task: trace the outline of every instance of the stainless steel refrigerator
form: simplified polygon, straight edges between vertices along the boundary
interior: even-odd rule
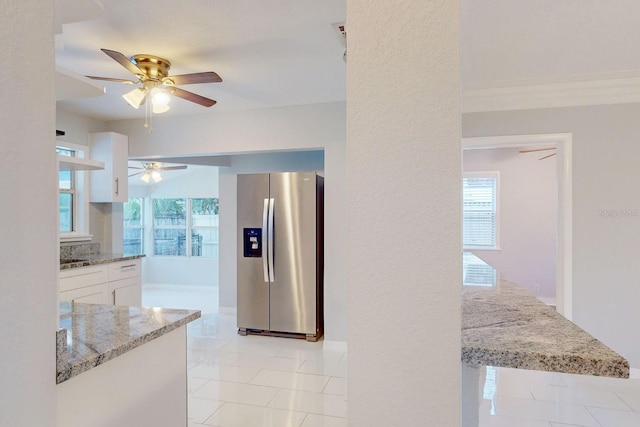
[[[237,278],[237,292],[238,308],[237,312],[238,334],[257,334],[298,337],[315,342],[323,333],[323,178],[314,173],[297,173],[280,173],[237,175],[238,247]]]

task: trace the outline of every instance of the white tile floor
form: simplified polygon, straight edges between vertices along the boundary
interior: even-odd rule
[[[346,353],[323,351],[322,342],[311,343],[301,340],[255,336],[241,337],[236,332],[235,316],[217,313],[217,289],[180,288],[175,286],[144,286],[143,291],[143,305],[202,309],[203,317],[188,326],[188,341],[189,427],[206,426],[233,427],[346,427],[347,405],[346,379],[347,357]],[[640,380],[625,380],[487,367],[480,408],[480,427],[640,427]]]

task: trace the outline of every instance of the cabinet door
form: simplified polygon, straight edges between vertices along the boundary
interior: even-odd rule
[[[60,292],[60,301],[84,303],[105,304],[109,303],[107,296],[107,288],[106,283],[85,287],[62,292]]]
[[[126,202],[128,199],[128,180],[127,173],[128,151],[128,140],[127,136],[112,132],[90,133],[91,149],[91,159],[104,162],[105,166],[104,170],[94,171],[91,172],[91,187],[90,202]]]
[[[139,278],[134,277],[115,281],[109,283],[111,291],[111,303],[116,305],[137,306],[137,307],[141,306],[141,286]]]

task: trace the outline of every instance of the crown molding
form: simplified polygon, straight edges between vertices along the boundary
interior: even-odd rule
[[[629,103],[640,102],[640,69],[621,72],[571,76],[555,78],[464,85],[461,97],[461,109],[463,113],[564,107],[595,105]]]

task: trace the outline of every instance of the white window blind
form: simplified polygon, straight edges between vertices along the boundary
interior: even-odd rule
[[[498,188],[499,172],[484,172],[482,173],[471,173],[463,175],[463,248],[468,249],[498,249]]]

